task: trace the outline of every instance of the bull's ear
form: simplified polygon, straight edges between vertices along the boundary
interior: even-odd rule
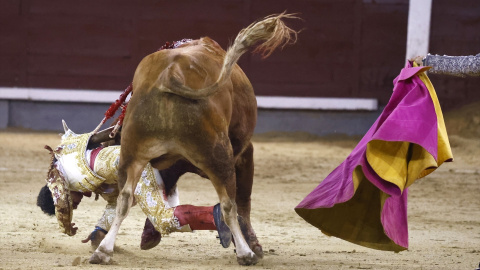
[[[69,129],[65,121],[62,119],[62,122],[65,133],[66,133],[70,130]]]

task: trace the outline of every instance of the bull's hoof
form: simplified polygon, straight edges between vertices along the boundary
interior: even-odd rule
[[[242,257],[237,256],[237,260],[238,264],[246,266],[253,265],[257,264],[259,259],[258,258],[255,254],[252,253]]]
[[[264,256],[263,249],[261,245],[257,242],[252,248],[252,250],[258,258],[262,259]]]
[[[95,251],[92,255],[89,261],[89,263],[94,264],[108,264],[110,263],[111,255],[108,254],[100,251]]]

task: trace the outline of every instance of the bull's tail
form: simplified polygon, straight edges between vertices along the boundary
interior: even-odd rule
[[[235,65],[241,56],[250,48],[258,42],[264,41],[255,48],[254,52],[262,54],[263,58],[268,57],[278,47],[282,48],[286,45],[295,43],[297,39],[297,32],[285,25],[282,19],[289,18],[299,18],[292,14],[286,14],[285,13],[267,16],[263,20],[253,23],[246,28],[242,29],[237,36],[233,44],[227,50],[219,77],[215,83],[202,89],[193,90],[174,79],[170,83],[172,84],[168,87],[162,87],[163,91],[193,99],[201,99],[212,95],[222,88],[218,87],[223,84],[230,76]]]

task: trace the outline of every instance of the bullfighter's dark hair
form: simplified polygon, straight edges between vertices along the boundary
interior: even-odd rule
[[[37,198],[37,206],[39,206],[44,213],[51,216],[55,215],[55,208],[51,192],[47,185],[43,186],[45,187],[42,187]]]

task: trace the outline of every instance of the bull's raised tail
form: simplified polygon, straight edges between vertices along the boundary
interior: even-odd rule
[[[263,42],[255,48],[254,53],[258,53],[262,54],[263,58],[270,56],[273,51],[278,47],[282,48],[286,45],[295,43],[297,39],[297,32],[285,25],[282,19],[288,18],[299,19],[294,14],[286,14],[285,13],[267,16],[262,20],[256,22],[241,30],[237,36],[234,42],[227,50],[219,77],[216,82],[209,86],[195,91],[184,85],[173,77],[169,87],[161,87],[162,91],[178,95],[192,99],[202,99],[212,95],[222,88],[218,87],[223,84],[230,76],[234,66],[242,55],[250,48],[262,40]]]

